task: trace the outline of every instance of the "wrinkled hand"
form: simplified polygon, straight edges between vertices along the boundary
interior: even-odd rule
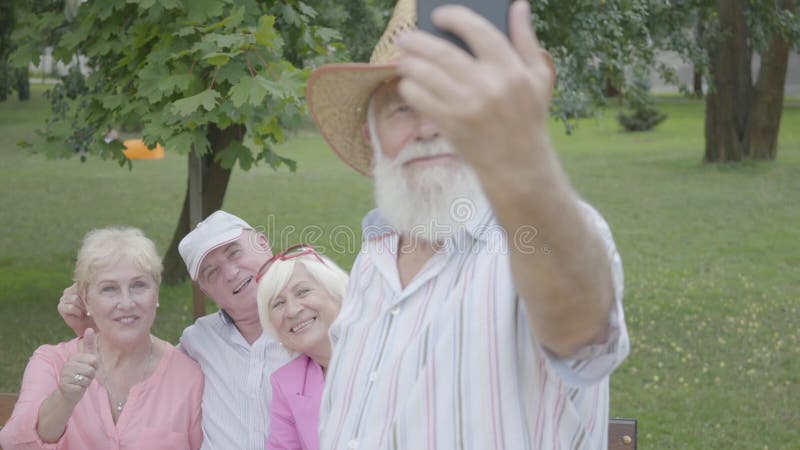
[[[434,11],[433,20],[437,26],[458,36],[473,50],[474,57],[447,41],[420,31],[409,32],[401,37],[398,43],[407,53],[399,63],[398,70],[403,78],[398,89],[406,101],[416,110],[433,121],[464,158],[480,173],[487,170],[502,173],[504,169],[537,164],[532,156],[542,138],[547,136],[547,118],[554,80],[553,59],[540,46],[530,23],[530,8],[527,1],[517,1],[511,6],[509,18],[509,39],[483,17],[462,6],[443,6]]]
[[[61,297],[57,308],[59,313],[66,323],[78,336],[82,336],[87,329],[94,326],[94,322],[86,313],[85,305],[78,292],[77,283],[65,288]]]
[[[82,341],[80,345],[80,350],[72,355],[62,367],[58,389],[66,400],[74,404],[78,403],[91,383],[95,376],[98,366],[98,362],[96,344],[96,334],[92,328],[88,328],[85,333]]]

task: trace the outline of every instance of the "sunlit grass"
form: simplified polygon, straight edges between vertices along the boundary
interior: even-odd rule
[[[777,162],[709,166],[701,163],[704,143],[702,102],[664,100],[659,104],[670,116],[656,131],[640,134],[623,134],[610,111],[603,118],[583,120],[573,136],[566,137],[560,124],[552,123],[553,140],[576,188],[605,215],[612,228],[625,265],[627,322],[632,340],[631,356],[612,378],[612,415],[639,418],[641,449],[792,449],[800,442],[800,175],[800,107],[788,106],[783,118]],[[28,357],[38,344],[63,340],[71,335],[54,311],[61,290],[70,282],[72,261],[83,234],[92,227],[127,223],[142,228],[163,250],[170,240],[184,194],[186,163],[180,155],[169,154],[164,160],[135,163],[133,172],[94,158],[83,164],[76,159],[51,161],[15,149],[16,140],[28,138],[46,115],[46,104],[38,97],[29,104],[0,103],[0,228],[0,316],[5,320],[0,332],[0,391],[16,391]],[[260,167],[248,172],[235,170],[224,207],[265,228],[277,247],[316,236],[300,236],[298,231],[319,225],[322,242],[340,225],[357,231],[362,216],[372,205],[370,183],[339,162],[315,133],[302,133],[279,150],[301,163],[297,174]],[[191,319],[189,285],[163,288],[156,333],[174,342]],[[331,255],[347,268],[351,264],[357,246]]]

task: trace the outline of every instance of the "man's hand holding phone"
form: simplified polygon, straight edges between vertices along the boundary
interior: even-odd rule
[[[549,141],[547,128],[550,100],[555,77],[552,58],[539,44],[531,25],[529,4],[524,0],[518,0],[511,5],[508,17],[508,36],[484,17],[462,5],[441,6],[433,11],[431,21],[437,28],[449,32],[463,40],[473,52],[473,56],[446,40],[421,31],[409,32],[400,37],[398,44],[406,53],[397,66],[402,80],[398,89],[409,105],[434,122],[462,156],[476,170],[488,194],[496,194],[508,188],[508,180],[531,175],[532,171],[547,171],[555,160]]]
[[[463,6],[471,10],[485,19],[504,34],[508,36],[508,24],[510,0],[417,0],[418,28],[421,30],[445,39],[457,45],[468,52],[473,53],[461,38],[446,30],[441,29],[432,21],[432,12],[439,7],[447,5],[458,5]]]

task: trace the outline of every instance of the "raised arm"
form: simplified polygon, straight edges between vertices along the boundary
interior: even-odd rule
[[[411,106],[434,122],[476,172],[499,222],[509,237],[511,268],[517,290],[524,301],[534,335],[541,344],[558,356],[569,356],[584,345],[605,340],[613,298],[612,278],[609,257],[602,239],[583,213],[579,198],[571,186],[551,145],[548,130],[549,104],[555,77],[552,59],[539,45],[530,23],[530,8],[527,1],[518,0],[511,7],[508,38],[483,18],[464,7],[446,6],[436,10],[433,19],[436,25],[461,37],[473,49],[474,57],[446,41],[421,32],[408,33],[398,41],[408,54],[400,63],[400,92]],[[526,230],[537,233],[534,246],[519,246],[514,237]]]
[[[0,434],[0,444],[3,448],[34,449],[55,448],[52,444],[57,443],[64,434],[68,420],[75,406],[79,402],[95,375],[97,361],[95,354],[87,353],[88,349],[75,353],[61,366],[56,357],[42,347],[35,352],[25,370],[19,399],[14,409],[12,416]],[[94,332],[87,330],[87,338],[91,339],[90,344],[93,348]]]
[[[63,435],[68,420],[77,404],[82,398],[95,376],[98,364],[94,329],[90,328],[86,330],[84,339],[81,344],[81,350],[72,355],[62,367],[58,379],[58,386],[42,403],[38,413],[37,431],[43,442],[55,442]]]

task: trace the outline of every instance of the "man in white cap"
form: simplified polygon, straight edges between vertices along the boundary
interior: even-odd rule
[[[200,364],[205,378],[202,427],[204,432],[202,449],[263,449],[269,428],[269,407],[272,393],[269,375],[292,358],[269,333],[263,333],[257,310],[257,272],[272,255],[269,243],[265,235],[257,231],[241,218],[223,211],[217,211],[206,218],[179,243],[179,251],[194,282],[220,307],[219,311],[200,318],[192,325],[185,329],[180,339],[179,348]],[[91,324],[75,291],[71,286],[64,293],[58,307],[60,313],[75,332],[81,334]]]
[[[318,128],[336,153],[349,165],[374,179],[377,209],[364,218],[365,241],[351,271],[350,285],[341,312],[330,331],[334,352],[326,377],[320,423],[321,449],[601,449],[607,446],[610,374],[627,355],[629,344],[622,306],[623,269],[606,221],[572,189],[551,145],[547,129],[549,101],[555,79],[552,58],[540,48],[530,24],[530,11],[526,0],[513,3],[509,17],[509,38],[466,7],[446,6],[434,11],[434,23],[464,40],[474,56],[444,40],[413,30],[416,17],[415,0],[399,0],[385,33],[376,46],[369,64],[335,64],[318,67],[309,78],[306,97]]]

